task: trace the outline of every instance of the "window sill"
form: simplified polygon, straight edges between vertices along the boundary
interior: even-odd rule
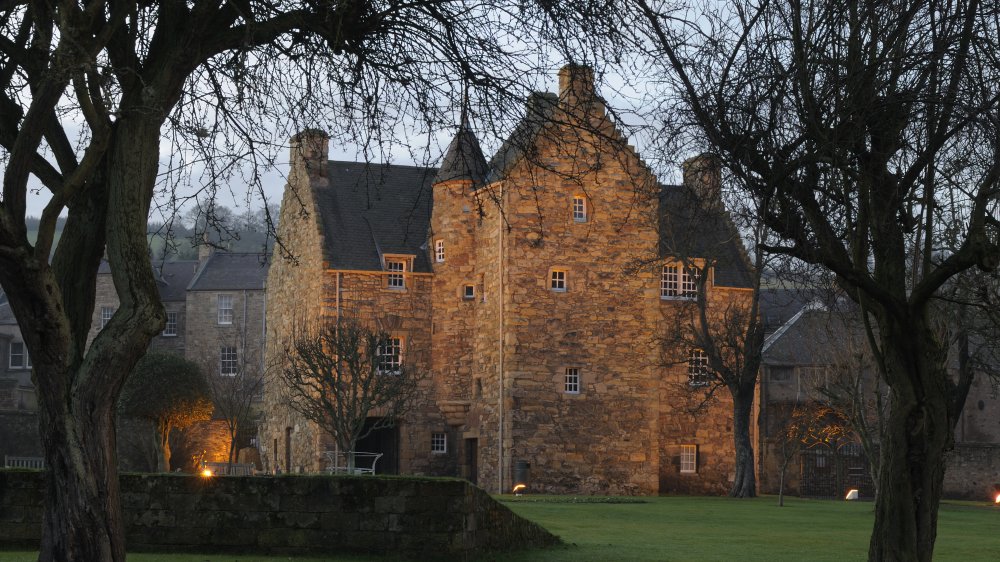
[[[659,300],[666,301],[690,301],[692,302],[697,300],[697,296],[665,296],[661,295]]]

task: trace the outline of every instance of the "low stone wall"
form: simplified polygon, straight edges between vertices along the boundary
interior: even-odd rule
[[[424,478],[327,476],[221,477],[206,479],[190,475],[145,475],[129,474],[120,476],[128,551],[249,552],[260,554],[317,554],[338,552],[391,553],[415,557],[456,559],[471,558],[490,551],[546,546],[560,540],[536,524],[519,517],[465,480]],[[44,475],[38,471],[0,470],[0,546],[37,548],[40,538]]]
[[[956,445],[954,450],[948,453],[944,484],[944,497],[980,501],[987,501],[994,498],[1000,486],[1000,445],[992,444],[978,444],[962,443]]]

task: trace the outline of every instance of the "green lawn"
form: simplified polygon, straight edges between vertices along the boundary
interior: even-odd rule
[[[544,496],[527,496],[518,498],[502,497],[502,501],[517,513],[535,521],[562,537],[567,546],[486,558],[497,561],[678,561],[824,561],[845,562],[865,559],[873,516],[871,503],[813,500],[787,498],[785,507],[778,508],[774,496],[748,500],[696,497],[661,497],[621,500],[631,503],[607,503],[614,500]],[[935,560],[963,562],[997,560],[1000,552],[1000,509],[985,504],[946,502],[941,508]],[[226,555],[172,555],[130,554],[129,562],[274,562],[291,560],[287,557],[265,557]],[[321,558],[294,558],[295,562],[326,561],[375,561],[383,558],[341,556]],[[0,552],[0,561],[34,561],[34,553]]]

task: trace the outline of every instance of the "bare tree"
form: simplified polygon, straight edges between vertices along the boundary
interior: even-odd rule
[[[829,269],[848,296],[858,302],[881,378],[889,388],[889,413],[881,439],[881,472],[869,556],[870,560],[931,560],[945,463],[969,383],[951,378],[947,369],[948,343],[932,304],[950,278],[971,269],[995,270],[1000,262],[1000,136],[1000,101],[995,90],[1000,64],[994,55],[1000,47],[1000,7],[995,3],[915,0],[805,3],[797,1],[741,0],[730,3],[705,2],[693,7],[635,1],[642,24],[627,29],[640,34],[652,51],[654,63],[664,62],[663,76],[675,94],[664,108],[719,153],[746,195],[756,200],[775,239],[768,248]]]
[[[786,409],[778,435],[780,446],[781,459],[779,479],[779,492],[778,505],[783,507],[784,487],[788,467],[793,459],[800,457],[804,449],[825,448],[835,453],[837,449],[849,436],[850,428],[847,419],[841,411],[821,402],[808,401],[801,403],[795,403],[791,409]]]
[[[289,363],[279,374],[289,394],[289,406],[305,418],[315,423],[333,438],[339,450],[347,454],[348,469],[354,469],[354,453],[357,442],[378,429],[394,426],[414,404],[424,373],[404,361],[408,351],[401,348],[401,341],[389,332],[366,324],[355,318],[348,317],[322,326],[317,334],[301,334],[287,345],[285,354]],[[374,423],[366,423],[372,416],[378,414]]]
[[[411,132],[428,133],[456,121],[453,111],[462,90],[469,91],[469,103],[500,124],[511,109],[519,109],[545,65],[534,54],[548,41],[567,54],[587,41],[599,52],[603,45],[580,31],[581,19],[559,18],[551,3],[434,1],[331,2],[326,0],[206,2],[81,2],[57,1],[0,3],[0,159],[4,167],[0,205],[0,280],[32,355],[40,405],[40,430],[49,468],[40,559],[125,560],[114,443],[114,411],[124,380],[165,322],[146,245],[145,227],[151,207],[170,215],[195,194],[182,192],[185,186],[202,187],[206,197],[228,188],[230,179],[262,193],[261,174],[272,165],[283,141],[306,126],[336,121],[338,139],[361,143],[364,156],[389,154]],[[87,336],[94,305],[96,271],[106,255],[121,304],[111,321],[88,347]],[[48,196],[35,243],[29,242],[25,223],[28,197],[33,190]],[[55,224],[62,213],[67,215],[64,234],[56,241]],[[157,191],[168,197],[154,206]]]
[[[722,179],[718,159],[713,155],[702,155],[685,162],[684,203],[673,207],[675,212],[668,211],[663,220],[674,224],[660,244],[667,257],[678,261],[683,270],[679,274],[697,282],[696,290],[686,296],[682,294],[667,314],[667,327],[660,338],[666,349],[681,353],[681,357],[671,359],[686,361],[689,350],[696,350],[704,356],[707,369],[705,376],[688,387],[695,392],[704,392],[708,399],[723,388],[732,396],[734,421],[735,478],[729,495],[733,497],[756,497],[756,480],[751,429],[754,400],[764,341],[764,331],[759,312],[759,298],[762,273],[767,266],[760,236],[763,230],[753,211],[740,205],[727,211],[723,208]],[[723,276],[738,278],[741,289],[729,291],[708,291],[709,282],[714,278],[722,280]],[[751,249],[748,255],[739,232],[739,226],[750,236]]]

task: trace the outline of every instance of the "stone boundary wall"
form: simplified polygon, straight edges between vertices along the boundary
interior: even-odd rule
[[[125,474],[120,479],[128,551],[247,552],[258,554],[316,554],[340,552],[388,553],[420,558],[470,559],[491,551],[547,546],[560,540],[539,526],[520,517],[465,480],[424,478],[335,476],[217,477],[206,479],[191,475],[158,474],[154,475]],[[40,541],[44,476],[40,471],[0,470],[0,548],[22,547],[37,548]]]
[[[1000,490],[1000,444],[982,444],[960,443],[948,453],[944,484],[944,497],[977,501],[990,501]]]

